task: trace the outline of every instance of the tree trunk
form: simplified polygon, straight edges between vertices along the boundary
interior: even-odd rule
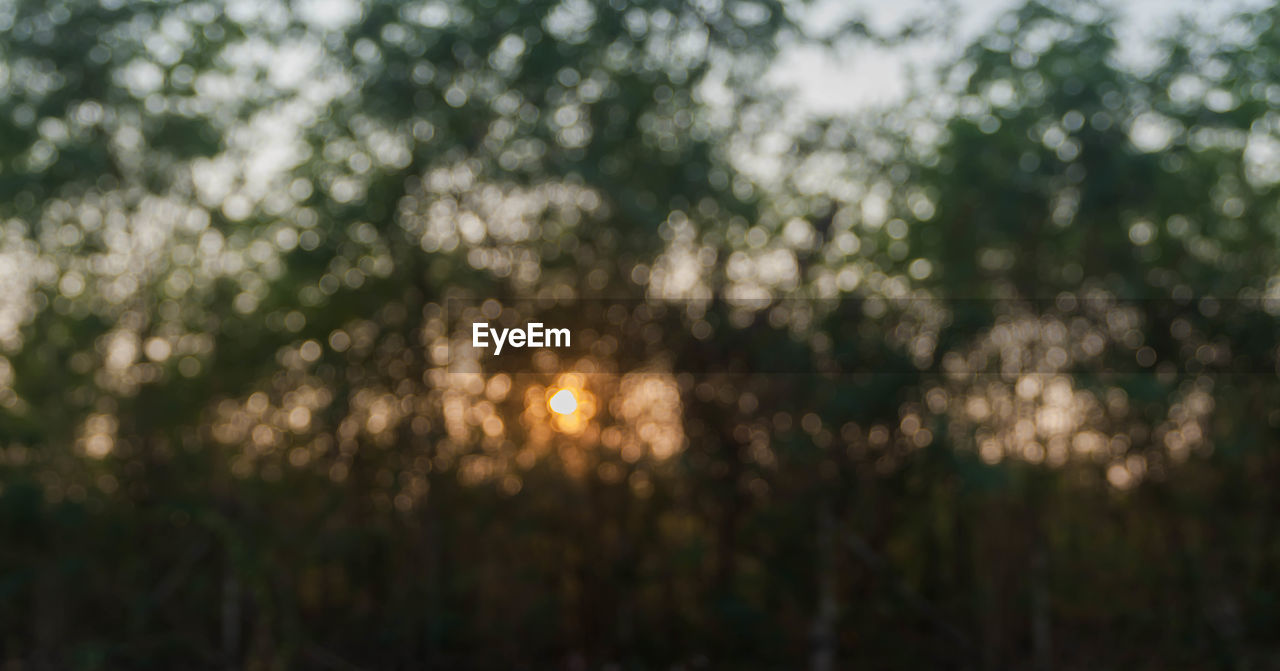
[[[836,634],[838,610],[835,557],[836,552],[835,533],[835,520],[824,496],[818,507],[817,520],[816,584],[817,589],[816,610],[811,630],[811,671],[834,671],[836,664],[837,643]]]

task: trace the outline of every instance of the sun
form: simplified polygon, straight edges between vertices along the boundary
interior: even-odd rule
[[[557,392],[549,399],[548,404],[549,408],[555,413],[563,415],[569,415],[575,412],[578,407],[578,400],[570,389],[562,389]]]

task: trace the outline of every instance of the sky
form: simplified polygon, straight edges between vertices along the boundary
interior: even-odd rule
[[[785,50],[771,72],[770,82],[794,90],[797,105],[815,114],[834,114],[889,107],[902,100],[910,89],[908,73],[913,67],[919,75],[927,75],[933,67],[959,52],[963,46],[993,27],[1001,16],[1023,4],[1021,0],[799,0],[796,15],[812,34],[826,34],[855,16],[861,16],[877,29],[889,32],[911,20],[941,10],[954,11],[954,36],[949,42],[927,37],[903,48],[885,48],[863,43],[846,45],[833,51],[814,46],[793,45]],[[1122,59],[1139,69],[1153,58],[1152,39],[1170,31],[1180,16],[1191,16],[1201,25],[1211,25],[1241,10],[1269,4],[1264,0],[1101,0],[1104,5],[1118,8],[1123,18],[1117,29],[1123,49]],[[338,28],[359,18],[357,0],[299,0],[294,7],[310,22],[320,27]],[[232,4],[252,13],[259,4],[247,0]]]
[[[773,83],[793,88],[798,104],[819,115],[889,107],[903,99],[909,90],[909,69],[914,68],[923,74],[957,53],[966,44],[991,29],[1003,14],[1022,5],[1022,0],[954,0],[955,39],[949,43],[927,39],[905,48],[886,48],[863,44],[833,50],[794,46],[786,50],[770,75]],[[1120,8],[1121,21],[1116,30],[1122,46],[1122,60],[1140,70],[1154,58],[1153,39],[1172,30],[1179,16],[1191,16],[1201,25],[1212,25],[1243,9],[1268,4],[1257,0],[1124,0],[1105,3]],[[807,29],[820,33],[828,32],[856,15],[863,15],[873,27],[888,31],[941,6],[939,0],[818,0],[801,15]]]

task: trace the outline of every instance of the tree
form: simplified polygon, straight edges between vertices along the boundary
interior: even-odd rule
[[[772,181],[749,177],[738,153],[770,132],[783,103],[760,82],[783,42],[808,40],[789,4],[528,2],[229,5],[17,2],[1,15],[0,183],[7,296],[0,308],[0,650],[33,667],[578,668],[937,666],[956,668],[1259,665],[1274,654],[1270,476],[1276,472],[1275,228],[1274,8],[1237,16],[1231,43],[1186,26],[1170,36],[1161,65],[1144,74],[1116,65],[1113,18],[1103,6],[1029,3],[980,40],[904,113],[802,122]],[[594,334],[589,352],[519,353],[503,369],[458,358],[459,324],[539,316]],[[575,393],[578,411],[556,416],[546,400],[561,388]],[[844,32],[878,39],[855,21]]]

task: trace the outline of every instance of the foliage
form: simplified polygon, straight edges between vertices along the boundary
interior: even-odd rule
[[[9,664],[34,668],[835,668],[856,662],[874,667],[1037,668],[1264,666],[1275,657],[1276,583],[1272,521],[1276,408],[1277,76],[1275,8],[1233,17],[1223,38],[1187,25],[1169,37],[1159,64],[1142,74],[1117,64],[1113,14],[1097,4],[1027,4],[976,43],[902,114],[804,120],[766,178],[747,169],[783,131],[772,117],[786,106],[763,82],[783,44],[840,41],[807,34],[795,17],[803,8],[774,2],[178,3],[64,1],[0,6],[0,592],[0,650]],[[483,315],[487,298],[540,300],[578,311],[574,331],[614,329],[599,348],[573,359],[531,359],[527,372],[451,368],[452,304]],[[578,413],[551,417],[544,400],[555,387],[575,390]],[[841,34],[880,41],[922,39],[914,28],[884,38],[854,21]]]

